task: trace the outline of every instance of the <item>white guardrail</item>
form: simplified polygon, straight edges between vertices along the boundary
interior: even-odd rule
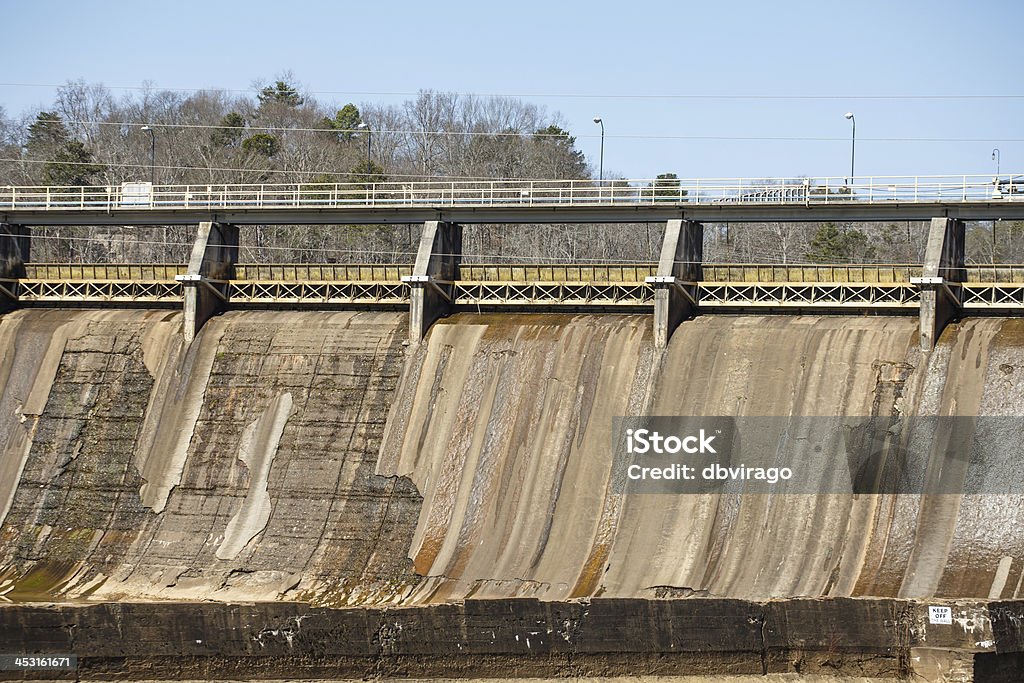
[[[980,176],[963,175],[837,178],[747,179],[538,180],[440,181],[315,184],[311,183],[273,184],[167,185],[128,182],[120,186],[65,187],[47,186],[34,187],[0,186],[0,209],[47,210],[233,209],[454,206],[479,207],[570,206],[661,204],[771,203],[808,204],[907,202],[912,203],[1004,202],[1024,200],[1024,175]]]

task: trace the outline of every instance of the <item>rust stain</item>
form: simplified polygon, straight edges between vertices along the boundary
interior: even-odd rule
[[[609,545],[602,543],[594,546],[583,566],[576,583],[570,592],[569,599],[581,598],[594,595],[598,590],[610,552]]]

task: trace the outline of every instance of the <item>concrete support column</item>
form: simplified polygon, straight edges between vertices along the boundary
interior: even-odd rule
[[[912,278],[912,282],[921,286],[920,305],[920,343],[922,350],[929,351],[934,348],[943,330],[948,323],[961,317],[962,313],[959,284],[966,280],[965,257],[965,226],[963,221],[949,218],[932,218],[921,278]]]
[[[410,320],[409,339],[411,344],[420,344],[433,322],[450,311],[452,305],[450,284],[458,278],[458,269],[462,253],[462,227],[457,224],[438,221],[429,221],[424,224],[413,274],[402,279],[410,285]]]
[[[227,280],[233,279],[239,250],[239,229],[235,226],[220,223],[205,222],[200,223],[186,275],[176,277],[184,286],[184,319],[183,332],[186,345],[191,343],[205,322],[215,314],[225,309],[227,305]]]
[[[703,225],[697,222],[674,219],[668,221],[662,246],[657,275],[646,279],[655,286],[654,332],[656,348],[666,348],[671,335],[683,320],[692,317],[697,314],[696,284],[702,277],[703,241]]]
[[[25,264],[30,258],[30,228],[0,223],[0,309],[8,310],[17,304],[17,279],[26,277]]]

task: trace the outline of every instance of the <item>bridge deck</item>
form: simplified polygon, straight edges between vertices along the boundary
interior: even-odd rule
[[[617,180],[523,180],[297,184],[203,185],[155,186],[130,182],[120,187],[0,187],[0,222],[18,225],[154,225],[191,224],[212,220],[235,224],[281,224],[414,223],[435,220],[470,223],[654,222],[677,218],[699,221],[927,220],[937,216],[974,220],[1024,219],[1024,176],[959,176],[913,177],[733,179],[695,179],[667,182],[657,179]]]

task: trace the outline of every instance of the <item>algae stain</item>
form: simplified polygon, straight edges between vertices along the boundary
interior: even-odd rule
[[[53,599],[58,596],[60,589],[71,580],[81,566],[78,562],[70,561],[44,561],[36,564],[21,577],[15,581],[13,589],[3,596],[7,599],[14,602],[22,602]]]

